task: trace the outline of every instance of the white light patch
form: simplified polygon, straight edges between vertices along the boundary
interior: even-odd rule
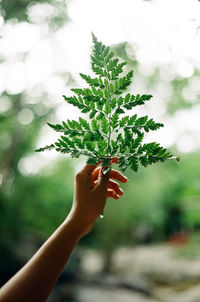
[[[79,73],[88,73],[90,59],[91,45],[91,32],[84,30],[84,24],[79,23],[72,23],[66,26],[61,30],[57,33],[56,40],[60,47],[60,51],[62,51],[63,57],[63,68],[73,74],[74,79],[78,82],[80,82],[80,78]],[[58,61],[60,66],[59,59]]]
[[[73,38],[68,39],[66,34],[65,42],[71,48],[74,42],[78,40],[75,36],[85,40],[79,45],[79,50],[85,52],[85,48],[88,44],[88,38],[92,30],[98,38],[109,45],[122,42],[127,41],[133,45],[137,45],[136,57],[143,64],[153,64],[157,65],[164,64],[170,64],[170,69],[174,69],[173,64],[178,60],[183,61],[187,60],[199,65],[200,41],[200,35],[197,35],[197,30],[200,11],[200,6],[197,0],[175,0],[171,1],[161,0],[148,1],[138,0],[127,0],[123,3],[119,0],[104,0],[100,1],[84,0],[74,0],[69,3],[68,7],[69,15],[72,21],[70,30],[70,34]],[[181,76],[189,77],[193,72],[191,66],[181,64],[180,69]],[[79,62],[80,66],[85,62]],[[84,44],[84,49],[81,45]]]
[[[159,83],[155,86],[154,90],[155,88],[155,94],[156,92],[159,97],[159,99],[166,99],[170,98],[173,92],[173,90],[172,85],[168,82],[159,82],[161,83],[157,82]],[[160,102],[163,104],[164,104],[164,102]]]
[[[29,6],[28,11],[29,18],[32,22],[37,23],[46,23],[44,22],[48,20],[46,19],[53,17],[55,10],[55,8],[51,5],[47,3],[43,3],[37,4],[33,3],[33,4]]]
[[[173,81],[175,79],[176,75],[174,69],[173,67],[172,69],[172,65],[168,64],[167,65],[163,65],[159,67],[159,69],[161,81],[168,82]]]
[[[155,66],[151,64],[147,65],[143,64],[139,64],[138,68],[140,72],[143,76],[151,76],[153,75],[155,70]]]
[[[182,91],[182,95],[185,100],[190,102],[193,103],[196,101],[197,94],[192,90],[190,86],[185,87]]]
[[[171,63],[171,59],[172,59],[171,53],[168,48],[161,45],[153,45],[149,44],[151,45],[147,45],[144,47],[142,47],[137,51],[136,56],[137,60],[142,64],[151,64],[158,65],[167,64]]]
[[[137,46],[134,42],[133,44],[126,44],[125,48],[126,54],[128,57],[129,58],[132,60],[135,60],[137,50]]]
[[[60,134],[56,132],[47,125],[45,125],[42,129],[40,133],[40,136],[37,142],[35,149],[38,149],[47,145],[49,145],[56,142],[58,139],[59,135]],[[54,149],[52,150],[46,151],[42,153],[40,153],[40,155],[44,162],[55,159],[60,154],[54,150]]]
[[[120,5],[120,1],[112,0],[107,1],[103,0],[99,1],[83,0],[85,1],[76,0],[70,3],[69,2],[68,10],[70,18],[75,21],[79,28],[82,33],[79,37],[81,37],[84,32],[88,31],[88,35],[92,31],[100,38],[104,38],[105,43],[115,43],[124,39],[123,32],[124,32],[123,27],[119,21],[124,14],[124,10],[128,11],[126,9],[126,5]],[[103,20],[101,19],[103,15]],[[109,34],[112,32],[112,35]]]
[[[73,119],[77,120],[78,117],[81,116],[80,110],[77,108],[72,106],[72,105],[66,102],[62,105],[60,105],[56,111],[56,117],[58,121],[66,121],[66,119]],[[85,114],[84,117],[85,119]]]
[[[145,143],[154,142],[159,142],[164,148],[168,148],[172,146],[172,145],[176,143],[176,133],[172,125],[170,125],[170,122],[165,122],[165,127],[155,132],[149,132],[148,135],[145,136],[144,141]]]
[[[44,81],[53,73],[52,51],[52,48],[48,40],[43,40],[32,50],[27,59],[27,69],[29,82],[33,85]]]
[[[124,0],[123,5],[121,0],[103,0],[99,1],[89,0],[74,0],[69,2],[68,8],[71,21],[52,35],[47,36],[48,30],[45,24],[41,26],[29,24],[25,22],[18,24],[10,22],[2,26],[2,36],[0,53],[7,63],[1,63],[0,68],[0,89],[1,93],[6,88],[9,93],[21,93],[28,87],[27,96],[32,104],[37,101],[45,88],[50,94],[58,94],[58,98],[39,99],[48,107],[57,101],[63,104],[56,112],[55,120],[59,122],[68,118],[77,119],[81,112],[76,108],[63,102],[60,96],[63,85],[55,73],[59,72],[63,74],[69,72],[77,82],[75,88],[84,83],[79,76],[79,72],[88,74],[90,70],[90,52],[92,48],[91,31],[105,44],[110,45],[127,41],[126,51],[128,56],[134,59],[137,55],[141,61],[140,71],[143,76],[135,77],[132,88],[139,93],[146,93],[144,77],[151,76],[158,66],[159,68],[161,81],[155,88],[155,95],[153,90],[146,92],[154,95],[154,99],[147,106],[147,114],[152,113],[162,121],[162,116],[166,110],[165,101],[173,92],[170,84],[165,86],[161,82],[171,81],[178,75],[184,78],[189,78],[193,76],[194,70],[200,68],[199,54],[200,50],[200,32],[199,28],[200,4],[198,0],[154,0],[150,1],[136,0]],[[190,131],[195,133],[195,140],[199,130],[198,113],[199,109],[195,107],[196,112],[185,111],[181,119],[178,115],[173,116],[170,128],[166,122],[165,128],[159,131],[157,138],[162,133],[160,140],[167,146],[175,142],[185,132]],[[54,14],[52,7],[38,4],[30,14],[32,21],[41,23]],[[188,101],[195,102],[194,96],[200,92],[199,76],[189,79],[189,88],[183,91],[183,95]],[[43,136],[40,146],[45,145],[44,141],[54,142],[53,132],[51,128],[48,133]],[[36,86],[40,87],[40,92],[32,93],[32,89]],[[46,151],[43,158],[50,156],[55,151]],[[25,123],[31,120],[30,116],[25,118]],[[15,60],[25,60],[24,65],[20,62]],[[155,105],[158,98],[159,103],[156,109]],[[27,55],[20,57],[18,53]],[[22,64],[17,66],[14,62]],[[24,119],[22,114],[22,124]]]
[[[198,92],[199,94],[200,90],[200,78],[196,76],[192,77],[190,80],[189,78],[189,83],[191,88],[194,92]]]
[[[25,175],[34,174],[38,172],[40,167],[40,163],[39,162],[35,156],[28,156],[20,159],[18,163],[18,168],[20,172],[21,173]]]
[[[8,67],[6,63],[1,63],[0,66],[0,95],[5,89],[5,79],[7,72],[7,67]]]
[[[11,101],[8,97],[4,96],[3,95],[0,99],[0,114],[5,112],[11,109],[12,105]]]
[[[5,88],[9,94],[16,94],[20,93],[24,91],[26,87],[26,73],[25,64],[21,62],[17,62],[15,63],[7,66],[7,69],[8,67],[5,83]]]
[[[185,134],[183,135],[179,138],[177,142],[177,146],[178,148],[181,152],[186,153],[194,151],[198,146],[196,142],[195,143],[195,139],[190,135],[192,134]]]
[[[0,17],[0,29],[3,25],[4,23],[4,19],[1,15]]]
[[[45,90],[50,93],[53,94],[59,95],[60,94],[64,93],[65,87],[65,83],[63,78],[59,76],[55,75],[51,77],[45,82]]]
[[[22,53],[30,51],[39,39],[40,33],[37,26],[26,22],[21,22],[16,24],[9,28],[8,29],[4,34],[4,38],[2,41],[2,48],[3,50],[7,55],[16,54],[16,52]]]
[[[179,127],[179,132],[182,128],[182,131],[189,131],[195,133],[195,132],[199,133],[200,129],[200,121],[199,117],[200,113],[200,105],[196,105],[190,110],[181,110],[177,111],[174,117],[174,120],[177,125],[178,129]]]
[[[20,123],[24,125],[29,124],[31,123],[34,117],[34,116],[33,112],[29,109],[27,108],[25,108],[21,110],[18,115],[18,119]]]
[[[177,66],[177,71],[178,75],[179,75],[184,78],[188,78],[192,76],[194,71],[194,67],[193,66],[190,62],[186,61],[181,61]]]

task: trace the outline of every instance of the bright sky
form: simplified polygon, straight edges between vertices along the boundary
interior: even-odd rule
[[[70,94],[70,87],[66,87],[65,82],[59,73],[70,72],[79,85],[84,85],[79,76],[79,72],[90,74],[89,58],[92,44],[91,37],[91,31],[108,46],[126,41],[131,45],[125,50],[130,57],[135,57],[139,64],[140,77],[134,80],[134,93],[141,92],[145,90],[142,77],[150,76],[158,65],[161,70],[161,81],[154,91],[148,91],[154,95],[155,101],[151,106],[141,109],[141,113],[147,112],[159,121],[165,121],[165,128],[155,133],[151,138],[160,142],[163,146],[168,147],[176,142],[180,152],[189,152],[200,147],[200,124],[199,120],[200,106],[195,101],[200,92],[200,79],[192,76],[195,68],[200,69],[200,3],[196,0],[154,0],[150,1],[138,0],[70,0],[68,7],[68,13],[71,20],[61,29],[52,36],[48,36],[48,31],[45,25],[32,25],[27,23],[11,24],[4,25],[0,17],[1,37],[0,52],[7,60],[0,65],[0,93],[6,89],[9,94],[19,93],[27,89],[31,91],[36,85],[42,84],[45,90],[51,94],[51,101],[58,107],[55,121],[68,118],[77,118],[78,111],[62,102],[61,94]],[[166,98],[172,94],[172,88],[170,82],[177,76],[184,78],[190,78],[189,85],[181,92],[184,97],[194,104],[193,109],[179,111],[171,118],[166,117]],[[41,20],[47,15],[52,13],[49,5],[43,5],[36,9],[28,11],[32,20]],[[54,137],[52,131],[45,126],[37,146],[44,145],[53,141]],[[28,109],[23,109],[18,118],[21,123],[25,125],[31,122],[34,117],[32,112]],[[7,111],[11,105],[8,99],[3,99],[0,104],[0,111]],[[19,165],[23,171],[23,166],[27,168],[27,163],[22,161]],[[53,156],[51,152],[46,152],[44,158]],[[33,169],[38,166],[34,162]],[[23,53],[27,53],[24,59]]]

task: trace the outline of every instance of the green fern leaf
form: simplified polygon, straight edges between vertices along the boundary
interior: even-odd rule
[[[64,154],[69,154],[73,157],[86,156],[88,163],[93,164],[100,162],[104,168],[102,173],[107,173],[110,171],[112,158],[118,157],[118,165],[124,172],[129,166],[133,171],[137,172],[139,164],[145,167],[157,162],[163,162],[170,159],[175,159],[172,154],[155,142],[143,144],[144,135],[150,131],[155,131],[163,127],[163,123],[158,123],[147,116],[141,116],[133,113],[133,116],[125,115],[119,116],[128,112],[126,110],[132,110],[134,107],[143,105],[151,99],[153,95],[143,94],[138,94],[134,95],[126,91],[132,82],[133,74],[133,69],[123,74],[126,62],[121,62],[118,58],[114,57],[114,53],[109,47],[98,41],[94,34],[92,35],[94,45],[91,57],[91,68],[95,75],[94,77],[80,73],[80,77],[85,81],[88,87],[82,88],[72,88],[72,96],[63,96],[65,101],[75,107],[88,116],[86,119],[80,117],[76,120],[67,120],[55,125],[50,123],[47,124],[56,132],[61,132],[61,137],[55,143],[36,150],[38,152],[54,149]]]

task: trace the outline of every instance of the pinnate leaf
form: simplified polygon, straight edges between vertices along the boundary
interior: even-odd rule
[[[101,125],[102,131],[103,133],[107,134],[109,130],[109,124],[107,118],[104,116],[103,116],[101,121]]]
[[[76,158],[82,155],[87,156],[89,164],[95,164],[103,160],[102,164],[104,173],[108,173],[110,170],[111,157],[118,157],[118,162],[119,166],[123,171],[130,167],[133,171],[137,172],[140,163],[144,168],[153,163],[160,162],[173,158],[172,154],[155,142],[143,144],[144,133],[157,130],[164,125],[161,123],[156,123],[153,119],[146,116],[139,117],[135,114],[131,116],[127,115],[120,117],[120,114],[124,114],[127,110],[131,110],[136,106],[143,105],[152,98],[152,95],[144,94],[133,94],[125,92],[132,82],[133,72],[132,70],[122,75],[121,74],[126,63],[114,57],[114,53],[93,35],[94,48],[91,57],[91,67],[96,76],[94,77],[80,73],[81,78],[88,84],[88,87],[82,88],[71,88],[73,96],[63,96],[65,101],[73,106],[77,107],[82,112],[89,115],[90,123],[85,119],[79,116],[79,120],[69,120],[64,121],[60,124],[48,124],[54,131],[63,133],[56,143],[36,150],[37,152],[54,149],[59,152],[63,153],[67,153]]]
[[[84,119],[80,117],[79,116],[79,121],[82,126],[85,130],[90,130],[90,127],[88,122]]]

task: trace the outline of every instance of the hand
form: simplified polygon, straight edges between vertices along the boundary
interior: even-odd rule
[[[90,230],[92,226],[95,221],[103,211],[105,206],[107,197],[111,197],[118,200],[120,196],[123,195],[123,191],[120,187],[118,183],[110,179],[112,178],[119,181],[125,183],[129,180],[118,171],[111,169],[110,173],[104,175],[102,172],[102,168],[97,167],[97,165],[92,165],[86,164],[82,170],[76,174],[75,182],[74,195],[74,199],[71,212],[70,214],[78,221],[85,226],[87,230],[86,233]]]

